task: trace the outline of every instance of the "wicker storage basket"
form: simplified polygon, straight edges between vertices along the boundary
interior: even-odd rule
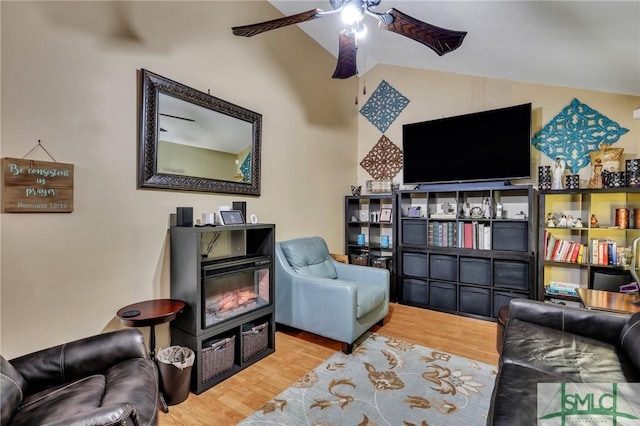
[[[235,336],[231,336],[215,342],[213,344],[202,349],[202,357],[203,361],[202,374],[202,381],[203,383],[220,374],[231,369],[234,365],[235,343]]]
[[[268,347],[268,321],[262,324],[251,328],[251,324],[243,325],[242,338],[242,353],[243,361],[245,361]]]

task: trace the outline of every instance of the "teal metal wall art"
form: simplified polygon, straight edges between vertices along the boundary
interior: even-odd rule
[[[590,163],[590,152],[599,150],[606,144],[612,144],[618,141],[620,137],[629,131],[594,109],[574,98],[572,102],[568,105],[557,115],[537,132],[532,139],[532,144],[551,159],[559,158],[565,161],[567,167],[573,174],[577,174],[579,170]]]
[[[384,133],[396,119],[402,111],[408,105],[409,100],[384,80],[383,79],[370,97],[360,110],[360,114],[366,118],[377,128]]]
[[[240,171],[242,174],[244,179],[248,180],[252,177],[250,176],[251,172],[251,154],[248,154],[240,167]]]

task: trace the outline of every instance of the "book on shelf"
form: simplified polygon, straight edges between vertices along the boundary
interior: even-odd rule
[[[456,219],[456,215],[455,214],[441,213],[433,213],[428,216],[432,219],[448,219],[452,220]]]
[[[448,239],[450,246],[454,247],[457,243],[457,247],[462,248],[489,250],[491,249],[491,226],[487,223],[475,222],[469,222],[459,223],[457,229],[451,223],[449,230],[450,235]]]
[[[484,227],[484,249],[489,250],[491,250],[491,227],[487,225],[487,226]]]
[[[577,288],[580,288],[580,285],[575,283],[571,283],[555,281],[550,281],[548,286],[544,289],[547,294],[558,295],[577,296]]]
[[[435,221],[428,224],[428,233],[427,242],[429,246],[444,247],[456,247],[457,235],[455,222],[443,222]]]
[[[473,224],[470,222],[465,222],[464,225],[464,248],[473,248]]]
[[[569,240],[561,239],[556,237],[548,231],[545,231],[545,236],[544,259],[551,261],[573,263],[583,263],[583,257],[580,257],[580,252],[584,252],[585,248],[581,243]]]
[[[622,260],[621,254],[625,251],[625,247],[619,247],[617,241],[608,240],[604,240],[593,238],[590,242],[590,249],[588,255],[589,263],[596,265],[611,266],[621,266]]]

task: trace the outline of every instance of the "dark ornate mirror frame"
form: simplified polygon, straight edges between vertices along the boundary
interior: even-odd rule
[[[138,188],[146,188],[208,192],[251,195],[260,195],[260,173],[261,129],[262,115],[145,70],[140,69],[140,82],[141,92],[139,116],[139,145]],[[251,182],[239,182],[170,174],[157,173],[158,119],[158,96],[160,92],[252,124],[251,177]]]

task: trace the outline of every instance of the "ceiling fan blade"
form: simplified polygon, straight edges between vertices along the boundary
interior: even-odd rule
[[[435,26],[416,19],[397,10],[392,7],[385,15],[389,15],[393,18],[391,22],[387,24],[388,19],[378,17],[380,22],[379,27],[407,37],[419,42],[434,50],[437,54],[441,56],[458,48],[468,32],[451,30]]]
[[[249,37],[271,30],[277,29],[282,27],[302,23],[322,16],[324,15],[319,14],[323,11],[319,9],[314,9],[308,11],[267,21],[243,26],[232,27],[233,34],[237,36],[242,36]]]
[[[339,53],[336,68],[332,77],[332,78],[343,79],[349,78],[357,74],[357,67],[356,60],[357,46],[355,38],[355,34],[351,33],[349,36],[347,29],[340,31],[339,38]]]
[[[171,118],[183,120],[192,122],[196,122],[195,121],[194,119],[177,116],[164,113],[159,113],[159,115],[164,116]]]

